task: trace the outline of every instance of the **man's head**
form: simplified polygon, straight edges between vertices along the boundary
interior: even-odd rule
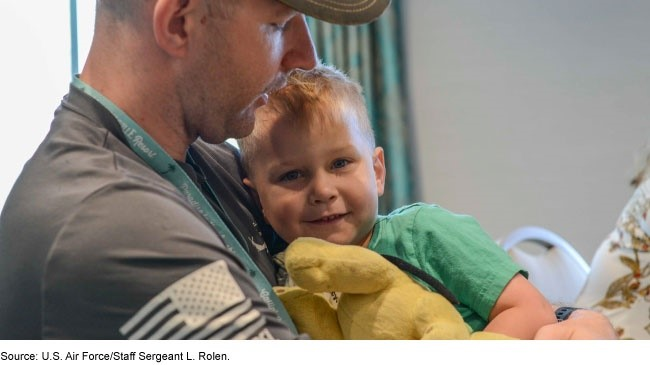
[[[268,104],[257,110],[255,129],[249,136],[239,140],[244,164],[249,176],[244,182],[257,192],[265,217],[283,239],[290,241],[301,236],[311,236],[342,244],[366,244],[377,214],[377,199],[383,193],[385,173],[383,150],[375,145],[374,137],[366,111],[360,86],[332,67],[319,66],[312,70],[296,70],[289,75],[286,86],[270,95]]]
[[[95,36],[81,78],[100,91],[132,117],[175,158],[182,158],[188,145],[198,137],[213,143],[221,142],[230,137],[243,137],[253,129],[255,109],[266,103],[266,95],[283,84],[287,73],[296,68],[307,69],[314,67],[317,59],[302,10],[329,21],[343,23],[369,21],[376,16],[375,12],[386,5],[375,1],[367,2],[368,8],[354,8],[362,3],[344,1],[322,2],[333,7],[326,12],[315,11],[313,7],[322,8],[321,1],[238,0],[99,0]]]

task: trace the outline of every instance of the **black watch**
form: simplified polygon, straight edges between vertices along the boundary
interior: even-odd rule
[[[555,310],[555,312],[556,318],[558,322],[561,322],[569,318],[570,315],[576,310],[580,309],[582,308],[570,307],[560,307]]]

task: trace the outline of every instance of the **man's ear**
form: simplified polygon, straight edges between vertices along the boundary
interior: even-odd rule
[[[200,22],[201,13],[207,11],[200,0],[160,0],[155,2],[153,13],[153,28],[154,36],[159,47],[170,55],[177,57],[183,57],[187,53],[188,31],[196,22]]]
[[[384,194],[385,180],[386,172],[384,156],[384,152],[382,147],[376,147],[373,154],[373,169],[375,174],[375,178],[377,186],[377,192],[379,197]]]

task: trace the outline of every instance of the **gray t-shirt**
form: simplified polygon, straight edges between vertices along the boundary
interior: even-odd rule
[[[295,338],[265,304],[240,262],[225,246],[215,231],[172,185],[152,170],[126,146],[117,121],[104,107],[73,86],[56,113],[48,135],[24,168],[5,204],[0,219],[0,339],[245,338]],[[209,185],[220,197],[224,219],[271,283],[275,283],[273,265],[261,234],[261,215],[242,185],[235,150],[226,145],[212,146],[199,141],[190,148],[197,166],[182,164],[199,185]]]

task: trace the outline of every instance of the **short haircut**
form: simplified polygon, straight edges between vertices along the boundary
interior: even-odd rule
[[[144,8],[145,2],[144,0],[96,0],[96,9],[98,10],[98,14],[106,12],[107,16],[109,13],[112,19],[122,21],[127,20],[138,21]],[[237,1],[229,0],[204,0],[205,4],[208,8],[210,12],[215,14],[223,18],[228,18],[237,4]]]
[[[140,0],[97,0],[96,5],[97,14],[103,14],[110,17],[111,19],[120,21],[137,19],[141,14],[141,13],[144,8],[144,1]]]
[[[357,129],[366,141],[370,149],[375,148],[375,137],[369,118],[361,86],[335,67],[329,65],[319,64],[314,69],[308,70],[295,69],[288,76],[286,86],[271,93],[267,104],[262,107],[272,112],[278,120],[290,121],[300,128],[312,128],[318,123],[321,128],[334,128],[333,123],[339,122],[339,116],[343,113],[354,113],[357,124],[348,127]],[[256,154],[258,142],[264,137],[263,133],[267,130],[263,126],[263,121],[257,120],[253,132],[248,136],[237,140],[241,151],[243,167],[249,174],[252,160]]]

